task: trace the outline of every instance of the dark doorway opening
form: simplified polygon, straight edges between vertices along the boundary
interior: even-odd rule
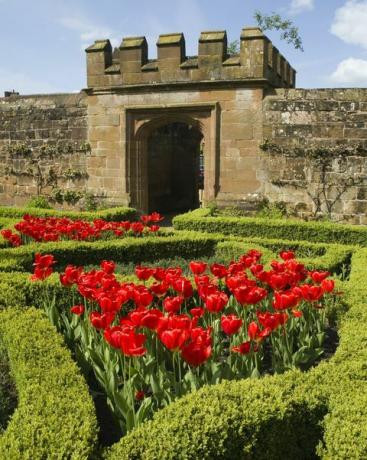
[[[199,192],[203,189],[204,177],[202,145],[203,136],[197,127],[184,123],[176,123],[168,124],[155,129],[148,138],[147,154],[148,158],[148,186],[149,212],[158,211],[163,213],[176,212],[184,212],[199,207],[200,203]]]

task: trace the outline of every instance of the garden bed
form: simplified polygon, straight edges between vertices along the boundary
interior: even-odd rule
[[[364,228],[313,223],[292,230],[289,223],[261,222],[251,230],[250,222],[215,224],[210,217],[200,217],[200,224],[188,217],[183,226],[180,222],[177,227],[194,228],[201,231],[174,231],[158,237],[90,242],[68,242],[33,244],[22,247],[0,250],[0,268],[10,271],[0,273],[0,306],[8,310],[1,313],[0,333],[9,356],[11,371],[15,378],[20,403],[0,441],[0,450],[15,459],[48,457],[51,453],[61,457],[84,458],[165,460],[179,458],[236,459],[307,459],[320,457],[326,459],[357,459],[367,457],[367,395],[365,362],[367,358],[363,345],[367,340],[365,305],[367,291],[364,280],[367,250],[354,245],[364,245]],[[42,283],[31,282],[29,278],[35,252],[52,253],[59,262],[54,268],[61,271],[70,263],[95,266],[103,259],[116,259],[124,271],[118,282],[137,281],[132,269],[135,263],[153,264],[158,259],[167,264],[174,264],[175,257],[180,256],[180,265],[187,259],[205,258],[210,264],[217,258],[226,263],[252,248],[262,250],[267,265],[279,250],[295,250],[309,270],[320,268],[339,275],[344,280],[337,283],[337,290],[345,293],[342,301],[327,313],[332,325],[337,324],[340,344],[333,356],[333,347],[337,342],[337,336],[327,342],[327,358],[305,372],[292,370],[280,375],[269,375],[259,379],[246,379],[207,386],[180,398],[155,414],[151,420],[134,429],[109,449],[103,448],[97,440],[96,412],[84,381],[59,336],[39,311],[26,309],[31,305],[41,308],[44,300]],[[54,274],[44,282],[51,298],[55,296],[60,311],[69,309],[75,297],[74,289],[68,290],[60,285],[58,274]],[[51,394],[42,388],[51,381],[53,386]],[[49,377],[42,377],[47,362]],[[50,421],[47,427],[44,422],[48,417]],[[13,272],[16,267],[24,273]],[[343,230],[334,232],[334,226]],[[103,444],[117,439],[112,437]]]

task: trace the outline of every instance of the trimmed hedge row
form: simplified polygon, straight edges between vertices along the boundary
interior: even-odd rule
[[[11,371],[15,381],[19,396],[19,403],[6,430],[0,437],[0,458],[16,460],[30,460],[48,458],[89,459],[96,446],[97,436],[97,425],[93,402],[89,395],[87,386],[62,339],[41,311],[33,309],[24,310],[10,309],[0,313],[0,329],[1,339],[8,352]]]
[[[244,237],[255,237],[274,238],[294,240],[307,240],[307,241],[356,245],[367,246],[367,227],[363,226],[357,226],[345,225],[334,223],[308,222],[285,220],[273,220],[265,218],[239,217],[240,218],[220,217],[210,217],[210,211],[207,209],[197,209],[197,210],[178,216],[173,219],[174,228],[178,230],[193,230],[212,233],[220,233],[228,235],[236,235]]]
[[[310,381],[310,386],[322,384],[322,391],[329,395],[328,413],[324,420],[324,439],[319,451],[320,456],[326,460],[367,459],[367,314],[366,302],[367,296],[366,270],[367,250],[363,249],[354,253],[352,259],[352,265],[349,282],[346,284],[345,297],[350,309],[344,316],[339,329],[340,344],[335,355],[329,363],[323,363],[314,370],[314,379]]]
[[[109,208],[92,212],[82,211],[66,211],[49,209],[33,208],[24,208],[0,207],[0,218],[12,218],[10,219],[18,218],[22,218],[24,214],[29,214],[35,217],[67,217],[73,219],[82,219],[86,220],[103,219],[107,221],[116,221],[131,220],[136,218],[137,214],[136,210],[132,208],[122,207]]]
[[[19,271],[31,271],[35,253],[53,253],[58,263],[56,269],[63,269],[71,260],[73,264],[81,265],[99,264],[102,259],[111,259],[121,263],[131,262],[136,263],[153,261],[158,259],[169,258],[177,256],[193,259],[216,254],[230,258],[236,258],[253,248],[259,249],[264,255],[264,261],[268,262],[277,257],[280,248],[291,249],[296,249],[297,254],[319,254],[316,256],[299,258],[310,269],[316,268],[328,270],[334,272],[340,269],[342,265],[348,263],[353,247],[337,245],[315,244],[297,241],[290,245],[288,241],[281,241],[254,239],[236,239],[232,237],[228,239],[223,235],[181,231],[174,233],[165,232],[160,236],[154,236],[141,238],[129,237],[121,239],[104,240],[92,242],[85,242],[67,241],[38,244],[34,243],[16,248],[5,248],[0,250],[0,271],[6,272]]]
[[[236,382],[224,382],[218,385],[205,387],[180,399],[157,413],[152,421],[147,422],[127,435],[105,453],[105,460],[137,460],[214,459],[273,460],[277,459],[298,460],[312,459],[321,434],[318,422],[326,412],[326,406],[311,393],[303,394],[298,390],[304,378],[300,372],[293,372],[283,376],[267,377],[257,381],[249,379]]]
[[[232,238],[225,241],[219,241],[217,245],[216,254],[223,256],[231,257],[235,259],[239,257],[251,248],[257,249],[263,253],[263,261],[267,263],[276,258],[278,258],[278,254],[282,249],[287,250],[296,250],[297,259],[301,262],[305,264],[308,269],[316,269],[327,270],[331,272],[337,272],[341,270],[344,265],[349,265],[351,254],[355,248],[353,246],[316,244],[298,241],[292,244],[288,241],[260,239],[261,238],[241,239],[236,239]]]
[[[118,239],[90,242],[62,241],[64,242],[38,244],[34,243],[16,248],[5,248],[0,251],[0,270],[7,271],[14,263],[15,270],[31,272],[35,252],[43,254],[52,253],[57,261],[56,269],[62,269],[69,263],[80,265],[99,264],[102,259],[112,259],[117,262],[130,262],[153,261],[157,259],[173,257],[178,255],[184,258],[196,258],[207,255],[213,255],[218,239],[216,235],[209,234],[205,235],[194,232],[181,232],[177,235],[142,237],[144,238],[129,237]]]

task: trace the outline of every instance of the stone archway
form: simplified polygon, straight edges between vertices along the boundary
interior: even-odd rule
[[[165,129],[173,129],[164,127],[180,126],[184,130],[191,132],[194,145],[198,146],[203,139],[203,153],[205,174],[204,179],[203,201],[206,202],[214,199],[218,191],[219,165],[219,133],[217,129],[218,121],[218,110],[216,104],[203,104],[175,106],[133,107],[127,108],[125,112],[126,120],[126,150],[127,190],[130,196],[130,205],[145,212],[150,211],[154,203],[149,199],[149,150],[155,135],[161,136]],[[183,193],[181,210],[197,207],[193,197],[190,205],[188,194]],[[191,174],[195,174],[191,168]]]

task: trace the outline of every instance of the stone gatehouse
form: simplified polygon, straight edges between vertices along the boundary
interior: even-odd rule
[[[241,33],[239,54],[228,55],[226,31],[203,32],[199,37],[198,56],[186,56],[183,33],[161,35],[157,42],[157,59],[149,59],[146,37],[124,38],[119,48],[113,50],[108,40],[98,40],[87,49],[87,87],[80,94],[25,96],[13,95],[0,99],[0,204],[22,204],[35,194],[53,195],[55,199],[73,204],[86,192],[109,205],[130,205],[142,210],[183,211],[214,201],[221,205],[238,205],[251,210],[264,199],[284,203],[296,213],[305,215],[325,213],[336,219],[365,223],[367,206],[367,89],[300,90],[295,88],[296,72],[259,28],[244,28]]]

